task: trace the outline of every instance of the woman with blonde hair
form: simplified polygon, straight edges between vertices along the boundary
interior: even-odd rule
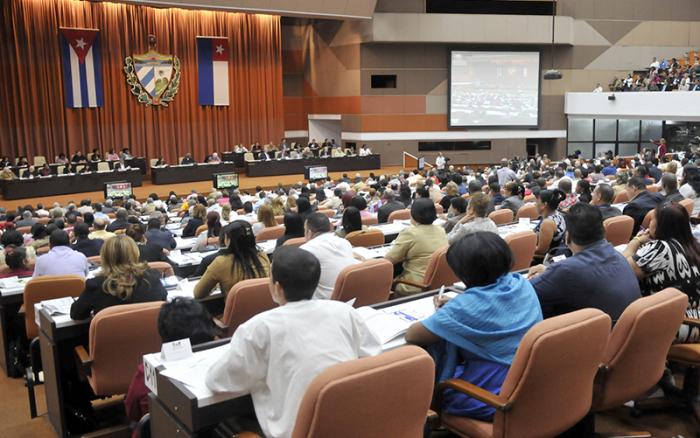
[[[285,211],[288,213],[293,213],[297,212],[297,205],[296,198],[295,198],[290,194],[287,198],[287,199],[285,207]]]
[[[273,198],[271,202],[271,206],[274,216],[283,216],[285,213],[285,209],[283,200],[281,196],[276,196],[278,197]]]
[[[196,230],[199,226],[203,225],[207,214],[207,210],[205,206],[199,203],[193,207],[191,216],[184,228],[182,234],[182,238],[191,237],[195,237]]]
[[[231,222],[232,218],[231,219],[232,208],[231,204],[226,203],[228,204],[226,204],[222,206],[221,215],[221,225],[224,226]]]
[[[256,235],[265,228],[277,226],[277,225],[272,208],[267,202],[259,207],[257,214],[257,221],[252,227],[254,235]]]
[[[118,235],[105,241],[100,251],[101,271],[98,275],[86,281],[85,289],[78,299],[72,304],[70,315],[72,319],[79,320],[88,318],[91,313],[95,314],[105,308],[116,305],[148,302],[155,301],[164,301],[167,297],[167,293],[160,281],[161,275],[158,271],[149,268],[147,264],[139,262],[139,249],[133,239],[125,235]]]

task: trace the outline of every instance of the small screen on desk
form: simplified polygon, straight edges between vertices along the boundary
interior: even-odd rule
[[[123,181],[117,182],[105,183],[104,192],[105,198],[129,198],[132,194],[132,186],[130,182]]]
[[[327,179],[328,175],[327,166],[310,166],[307,168],[308,174],[307,180],[312,180]]]
[[[239,188],[239,177],[238,173],[219,173],[214,175],[214,187],[218,189]]]

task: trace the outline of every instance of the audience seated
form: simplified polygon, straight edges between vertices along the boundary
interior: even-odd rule
[[[247,221],[237,220],[226,226],[226,236],[224,241],[226,246],[207,268],[194,290],[195,298],[202,298],[209,295],[218,284],[224,295],[238,282],[247,279],[268,277],[269,269],[269,260],[264,251],[258,251],[251,225]]]
[[[173,300],[162,305],[158,318],[158,332],[163,343],[186,339],[190,340],[191,345],[212,341],[218,333],[211,316],[200,302],[192,299],[178,297]],[[141,362],[138,366],[127,393],[124,401],[127,418],[133,423],[137,423],[143,416],[149,412],[149,395],[150,391],[145,384],[144,366]]]
[[[623,214],[633,218],[635,222],[633,230],[633,235],[637,234],[647,213],[657,207],[660,203],[664,201],[664,196],[659,193],[652,193],[647,190],[647,184],[639,176],[629,179],[627,186],[627,192],[630,202],[624,207]]]
[[[32,266],[30,266],[26,248],[10,244],[4,247],[3,254],[4,252],[4,258],[7,269],[0,271],[0,278],[15,277],[13,276],[22,277],[27,277],[32,276],[33,272]]]
[[[262,313],[239,326],[231,339],[230,346],[221,358],[211,366],[206,376],[206,384],[212,391],[240,395],[251,394],[252,401],[248,416],[239,414],[238,423],[245,429],[270,437],[291,436],[296,420],[298,408],[307,388],[313,379],[328,367],[338,363],[378,354],[381,350],[379,342],[366,326],[361,316],[350,306],[341,302],[325,300],[313,300],[322,269],[318,259],[309,252],[295,247],[283,246],[274,252],[270,278],[270,294],[279,307]],[[242,430],[233,430],[234,435]]]
[[[72,246],[73,250],[80,252],[87,257],[92,257],[100,254],[100,250],[104,242],[102,239],[89,239],[89,226],[84,223],[78,223],[74,228],[73,233],[75,240]]]
[[[672,173],[664,173],[660,181],[662,193],[664,196],[666,202],[678,202],[686,198],[679,192],[678,187],[678,181],[676,175]]]
[[[99,239],[105,241],[112,237],[113,237],[117,234],[106,230],[107,224],[108,226],[109,221],[101,218],[96,218],[93,224],[93,231],[89,233],[88,237],[91,239]]]
[[[445,232],[448,233],[448,240],[449,238],[449,234],[460,221],[466,216],[467,212],[467,200],[460,196],[453,198],[450,202],[450,206],[445,217],[446,219],[444,226]]]
[[[395,198],[395,194],[393,190],[389,188],[384,190],[382,196],[383,204],[378,210],[377,218],[379,223],[386,223],[390,214],[395,211],[402,210],[406,208],[403,203]]]
[[[107,231],[112,233],[118,230],[125,230],[128,225],[127,216],[128,218],[128,213],[127,209],[123,208],[119,208],[116,212],[116,216],[115,220],[110,223],[106,228]]]
[[[502,238],[491,232],[477,232],[466,236],[450,246],[446,256],[449,266],[466,286],[466,291],[453,299],[437,295],[434,299],[437,310],[433,316],[410,326],[406,335],[406,342],[428,347],[437,364],[436,375],[438,382],[453,378],[460,378],[495,394],[499,393],[521,339],[532,326],[543,319],[533,287],[521,275],[509,273],[513,260],[511,250]],[[495,409],[485,403],[454,391],[446,391],[442,398],[442,412],[489,421],[493,420]]]
[[[559,208],[560,204],[566,197],[565,193],[560,190],[556,189],[554,190],[543,190],[539,192],[536,203],[541,220],[534,230],[538,237],[537,247],[535,252],[536,257],[543,258],[552,250],[559,247],[563,244],[566,225],[562,214]]]
[[[687,211],[677,203],[665,203],[656,208],[648,230],[644,230],[632,239],[623,253],[641,284],[643,295],[649,295],[670,287],[676,288],[688,295],[689,302],[687,315],[692,318],[697,318],[700,305],[700,292],[698,288],[700,281],[700,245],[692,234]],[[687,343],[697,343],[700,339],[700,333],[695,329],[691,330],[690,326],[682,326],[677,341]]]
[[[545,317],[551,317],[585,308],[597,308],[608,314],[614,323],[630,303],[641,297],[639,285],[634,274],[623,256],[604,238],[603,219],[599,209],[588,204],[578,203],[570,208],[564,218],[566,225],[566,243],[573,255],[565,260],[551,264],[547,267],[540,265],[530,268],[529,278],[537,293]]]
[[[207,212],[206,221],[207,229],[199,234],[194,245],[191,250],[194,251],[210,251],[218,248],[219,244],[219,237],[222,227],[219,213],[215,211]]]
[[[40,257],[37,257],[33,276],[38,277],[48,275],[55,275],[72,274],[86,277],[88,273],[88,262],[86,256],[81,253],[70,248],[70,242],[68,234],[62,230],[58,229],[51,232],[49,241],[50,251]]]
[[[156,244],[165,249],[176,249],[177,244],[173,235],[169,230],[161,228],[162,226],[161,219],[157,218],[152,218],[148,220],[146,237],[149,242]]]
[[[148,268],[148,265],[139,261],[139,250],[133,239],[125,235],[120,235],[110,239],[105,242],[100,252],[101,270],[99,274],[87,280],[85,290],[71,306],[70,317],[77,320],[88,318],[91,314],[96,313],[105,308],[115,305],[165,300],[167,293],[160,280],[161,274],[157,271]],[[44,257],[37,259],[37,268]]]
[[[332,231],[331,225],[328,217],[320,213],[315,213],[308,216],[305,222],[305,234],[306,242],[300,248],[309,252],[319,259],[321,270],[320,278],[313,299],[329,299],[332,293],[339,273],[348,266],[359,263],[353,256],[352,245],[345,239],[338,237]]]
[[[362,224],[362,220],[360,212],[357,208],[351,206],[344,209],[341,221],[341,227],[335,232],[338,237],[346,238],[350,235],[360,232],[368,228]]]
[[[257,222],[252,225],[252,228],[255,235],[257,235],[262,229],[270,227],[274,227],[278,225],[275,219],[275,215],[270,204],[264,204],[260,206],[257,212]]]
[[[152,262],[167,261],[165,250],[159,245],[148,241],[145,236],[144,227],[141,223],[130,224],[126,230],[126,235],[132,239],[137,245],[139,253],[139,262]]]
[[[205,206],[197,202],[193,207],[190,217],[183,229],[182,234],[182,238],[191,237],[195,237],[196,230],[203,225],[206,218],[207,211]]]
[[[692,216],[696,217],[700,212],[700,170],[694,164],[688,164],[683,167],[683,179],[679,191],[684,198],[693,199],[694,205]]]
[[[304,237],[304,223],[301,217],[296,213],[286,213],[283,219],[283,223],[285,227],[285,231],[284,235],[278,238],[276,244],[277,247],[282,246],[287,240],[291,239]]]
[[[518,210],[524,205],[523,199],[524,193],[524,187],[520,184],[516,182],[508,182],[503,187],[503,199],[500,204],[500,209],[509,209],[513,212],[513,216],[517,215]]]
[[[622,215],[622,211],[620,209],[611,206],[614,199],[614,191],[610,185],[606,184],[598,184],[592,194],[591,204],[600,210],[603,220],[621,215]]]
[[[415,282],[421,282],[423,278],[432,254],[437,250],[448,244],[447,237],[443,228],[432,224],[437,217],[434,203],[429,199],[421,198],[414,201],[411,207],[411,222],[412,226],[401,231],[393,243],[385,258],[394,264],[401,264],[402,272],[395,278]],[[402,283],[396,286],[394,290],[398,295],[409,295],[420,292],[419,288]]]
[[[484,231],[498,233],[497,225],[488,216],[491,205],[491,201],[489,197],[482,193],[476,193],[471,196],[466,213],[450,232],[447,237],[449,243],[454,243],[462,237],[469,234],[479,231]]]

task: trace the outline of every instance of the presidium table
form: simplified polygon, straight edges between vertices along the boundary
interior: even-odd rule
[[[50,196],[86,192],[103,191],[104,183],[125,181],[131,183],[132,187],[138,187],[142,185],[142,174],[140,168],[125,170],[84,173],[80,174],[58,175],[28,179],[18,179],[2,181],[2,194],[4,199],[11,200],[41,196]]]
[[[214,174],[232,172],[236,172],[238,169],[234,163],[223,162],[218,164],[212,164],[202,163],[182,165],[172,165],[160,167],[151,167],[152,183],[156,185],[171,184],[211,180]]]
[[[304,174],[305,166],[326,166],[329,172],[338,172],[381,169],[381,163],[380,155],[376,154],[362,157],[358,156],[327,158],[285,159],[263,161],[259,160],[246,162],[247,166],[247,176],[252,177]]]

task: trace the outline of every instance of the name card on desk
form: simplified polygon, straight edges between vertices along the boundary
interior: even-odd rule
[[[184,359],[189,357],[193,354],[189,338],[179,340],[162,344],[161,352],[161,356],[164,361],[174,361]]]

